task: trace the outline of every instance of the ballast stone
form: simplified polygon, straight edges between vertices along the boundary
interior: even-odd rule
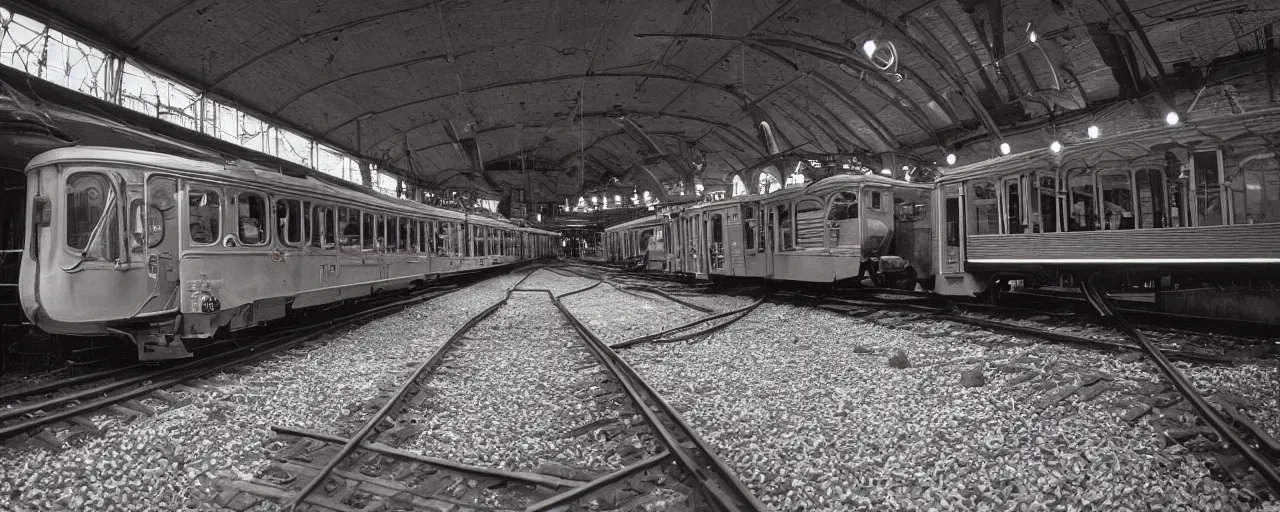
[[[903,369],[910,367],[910,362],[906,355],[903,351],[899,350],[888,359],[888,366],[892,368]]]
[[[970,370],[966,370],[961,373],[960,384],[964,387],[969,388],[986,386],[986,379],[981,369],[972,369]]]

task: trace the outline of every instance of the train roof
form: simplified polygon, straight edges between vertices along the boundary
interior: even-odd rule
[[[659,214],[654,214],[617,224],[612,226],[606,227],[605,232],[610,231],[662,224],[666,220]]]
[[[375,206],[404,214],[425,214],[438,218],[462,221],[486,226],[552,234],[535,228],[520,227],[506,221],[444,209],[404,199],[385,196],[359,186],[345,187],[311,177],[303,178],[287,176],[276,171],[243,160],[232,163],[219,163],[148,151],[105,147],[81,146],[54,149],[36,156],[27,164],[27,170],[60,163],[84,163],[123,164],[177,171],[188,176],[267,189],[272,192],[283,192],[321,197],[353,206]]]
[[[743,195],[720,201],[699,204],[687,208],[692,210],[711,209],[749,202],[762,201],[766,202],[789,198],[806,194],[823,194],[836,189],[867,183],[895,187],[900,187],[920,189],[932,189],[931,184],[911,183],[877,175],[859,174],[839,174],[804,184],[803,186],[782,189],[766,194]]]
[[[1198,144],[1218,145],[1227,140],[1239,146],[1253,145],[1257,151],[1271,151],[1269,142],[1257,135],[1274,132],[1280,125],[1280,107],[1201,119],[1197,118],[1176,126],[1167,126],[1138,130],[1119,135],[1065,145],[1060,153],[1054,153],[1047,147],[952,168],[941,168],[937,183],[947,183],[991,174],[995,175],[1018,171],[1057,168],[1069,169],[1086,168],[1113,162],[1128,166],[1143,158],[1163,159],[1163,151],[1176,148],[1188,149]]]

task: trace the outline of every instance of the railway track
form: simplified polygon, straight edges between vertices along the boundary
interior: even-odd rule
[[[254,362],[303,345],[337,329],[355,325],[393,313],[463,288],[457,284],[449,283],[413,291],[407,296],[386,296],[354,304],[359,310],[335,317],[330,316],[342,308],[327,308],[323,311],[310,312],[293,325],[266,330],[249,338],[237,340],[231,348],[184,362],[154,365],[134,364],[15,389],[0,394],[0,440],[12,447],[41,447],[58,451],[65,444],[75,445],[93,436],[101,435],[104,430],[89,417],[104,413],[129,417],[156,415],[156,408],[146,405],[145,401],[158,400],[168,408],[182,407],[188,401],[165,389],[190,390],[184,383]]]
[[[1205,435],[1218,445],[1208,453],[1216,463],[1218,477],[1261,495],[1280,496],[1280,441],[1232,404],[1230,397],[1219,395],[1205,397],[1170,360],[1175,360],[1205,364],[1232,364],[1255,355],[1248,353],[1232,356],[1214,350],[1172,348],[1170,343],[1156,343],[1126,319],[1130,310],[1117,308],[1091,284],[1085,287],[1085,302],[1102,315],[1095,324],[1114,327],[1120,334],[1119,340],[1100,339],[1096,336],[1079,335],[975,316],[973,310],[1007,315],[1044,317],[1043,310],[976,303],[941,303],[926,294],[896,290],[862,289],[847,293],[823,293],[787,291],[774,294],[774,300],[856,315],[882,315],[888,310],[905,312],[918,318],[958,323],[1002,333],[1027,336],[1047,341],[1113,352],[1139,353],[1154,365],[1177,393],[1176,399],[1152,396],[1153,401],[1165,407],[1189,407],[1199,421],[1191,428],[1165,428],[1167,422],[1156,429],[1168,442],[1181,444],[1191,435]],[[1150,412],[1154,407],[1138,405],[1124,414],[1131,420]],[[1064,386],[1056,402],[1078,392],[1085,393],[1087,386]],[[1175,327],[1154,328],[1158,332],[1186,335],[1191,333]],[[617,344],[627,346],[652,340],[642,337]],[[652,339],[660,339],[668,333],[657,333]],[[906,322],[896,321],[888,324],[895,327]],[[1168,315],[1147,315],[1157,319]]]
[[[670,405],[562,303],[561,298],[584,292],[604,283],[597,278],[593,284],[558,295],[552,289],[523,287],[535,270],[508,289],[504,298],[472,317],[426,360],[413,370],[392,393],[389,389],[381,406],[348,439],[286,427],[273,427],[281,437],[270,442],[274,464],[252,481],[223,481],[225,506],[236,500],[270,499],[287,509],[309,507],[321,510],[451,510],[455,507],[486,510],[569,510],[600,506],[602,501],[616,505],[630,495],[634,501],[665,495],[684,498],[687,509],[738,511],[766,509]],[[442,372],[461,371],[452,366],[474,330],[511,301],[514,294],[544,294],[566,320],[593,364],[604,377],[597,389],[584,390],[592,401],[615,404],[621,415],[611,420],[601,420],[575,429],[569,435],[579,436],[591,431],[608,431],[610,437],[629,435],[639,428],[647,440],[645,451],[627,450],[623,467],[587,478],[498,470],[415,454],[398,448],[422,432],[421,414],[429,414],[432,391],[428,385]]]

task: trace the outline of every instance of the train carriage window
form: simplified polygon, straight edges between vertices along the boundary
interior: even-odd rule
[[[1022,216],[1022,210],[1020,178],[1015,177],[1004,181],[1005,202],[1006,222],[1007,220],[1006,233],[1015,234],[1019,234],[1024,232],[1024,228]]]
[[[1135,172],[1135,180],[1137,195],[1137,215],[1139,223],[1138,228],[1160,228],[1166,226],[1166,213],[1168,209],[1163,192],[1166,188],[1164,182],[1163,170],[1143,169]]]
[[[361,213],[358,209],[339,207],[337,221],[340,234],[340,247],[348,249],[358,249],[361,242],[361,222],[360,224]]]
[[[873,190],[869,192],[870,201],[870,205],[869,209],[876,211],[882,211],[882,193],[879,191]]]
[[[1087,170],[1079,170],[1068,175],[1070,213],[1068,217],[1068,231],[1091,231],[1099,229],[1098,212],[1096,205],[1096,193],[1093,174]]]
[[[301,223],[303,231],[301,241],[301,245],[307,245],[310,238],[317,235],[311,231],[312,223],[311,219],[312,209],[312,203],[308,201],[303,201],[301,204],[301,211],[302,219]]]
[[[1272,156],[1247,160],[1232,178],[1229,185],[1234,197],[1234,219],[1236,224],[1280,223],[1280,160]]]
[[[813,199],[807,199],[798,202],[796,206],[796,227],[797,249],[821,249],[825,247],[823,228],[824,213],[822,203]]]
[[[237,215],[238,233],[240,242],[246,245],[264,245],[268,239],[266,230],[268,225],[266,201],[260,194],[245,192],[240,192],[233,197],[233,208]]]
[[[297,247],[301,243],[303,227],[300,202],[292,199],[280,199],[276,203],[277,234],[282,244],[291,247]]]
[[[141,252],[145,244],[146,249],[157,247],[165,239],[167,221],[172,220],[177,211],[172,208],[177,202],[177,180],[172,177],[157,175],[152,175],[147,179],[145,206],[142,199],[135,200],[133,204],[139,207],[136,211],[131,211],[131,222],[139,223],[131,229],[136,252]]]
[[[334,217],[333,209],[329,207],[319,206],[314,206],[313,212],[311,217],[312,221],[311,235],[311,246],[317,248],[330,250],[335,248],[336,240],[336,232],[337,221]]]
[[[1031,173],[1029,184],[1032,188],[1028,194],[1031,201],[1030,212],[1037,217],[1033,223],[1032,232],[1059,232],[1057,209],[1057,177],[1049,172]]]
[[[1195,195],[1196,199],[1197,226],[1214,226],[1224,224],[1222,196],[1220,184],[1220,170],[1217,151],[1195,152],[1193,158]]]
[[[362,233],[361,246],[363,250],[375,250],[382,235],[381,228],[381,224],[375,214],[364,211],[361,224],[362,228]]]
[[[781,250],[786,251],[794,250],[795,246],[794,233],[794,228],[791,215],[791,205],[787,204],[777,205],[777,218]]]
[[[858,195],[856,191],[842,191],[830,196],[827,217],[827,224],[828,234],[833,248],[851,248],[859,245],[859,212]]]
[[[1102,196],[1102,226],[1104,230],[1135,229],[1134,202],[1130,174],[1127,170],[1118,172],[1105,172],[1099,174]]]
[[[211,187],[199,186],[191,186],[188,190],[188,195],[189,236],[192,243],[204,245],[216,243],[220,236],[220,224],[222,213],[221,195],[220,191]]]
[[[1000,222],[999,203],[996,185],[991,181],[976,181],[971,184],[973,207],[974,235],[980,235],[999,234]]]
[[[394,216],[386,216],[385,219],[385,248],[387,252],[394,252],[398,250],[401,242],[399,224],[399,218]]]

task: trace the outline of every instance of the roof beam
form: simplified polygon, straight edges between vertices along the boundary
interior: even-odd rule
[[[607,78],[642,78],[649,79],[670,80],[689,83],[690,87],[697,86],[713,90],[730,97],[739,103],[746,104],[745,99],[726,90],[722,87],[717,85],[670,75],[647,73],[595,73],[589,76],[579,74],[569,75],[564,75],[534,79],[494,83],[470,87],[462,91],[456,91],[403,103],[375,111],[365,112],[332,126],[321,134],[321,138],[326,138],[335,131],[359,119],[366,119],[413,106],[449,98],[456,96],[460,93],[472,93],[481,91],[573,80]]]

